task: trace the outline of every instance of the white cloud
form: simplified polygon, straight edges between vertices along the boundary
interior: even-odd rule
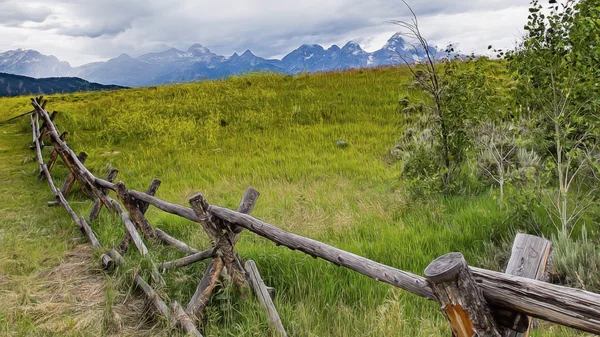
[[[231,0],[215,1],[173,0],[169,1],[115,0],[92,1],[76,0],[48,0],[41,2],[23,0],[2,0],[0,4],[0,51],[18,48],[31,48],[46,54],[52,54],[75,65],[115,57],[124,52],[134,56],[173,47],[185,49],[194,43],[201,43],[217,53],[226,55],[250,49],[259,56],[268,57],[282,56],[304,43],[318,43],[327,47],[332,44],[342,45],[349,40],[354,40],[370,51],[380,48],[398,28],[385,21],[408,18],[409,12],[400,0],[373,0],[369,1],[349,0],[313,0],[295,1],[273,0]],[[463,1],[453,0],[435,1],[415,0],[410,2],[418,16],[423,33],[433,43],[443,48],[448,42],[459,43],[463,52],[477,51],[482,53],[489,44],[500,47],[509,47],[519,35],[527,16],[527,6],[522,0],[483,0]]]

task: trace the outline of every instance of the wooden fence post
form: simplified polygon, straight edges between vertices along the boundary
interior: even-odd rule
[[[201,314],[209,299],[216,282],[226,266],[235,284],[242,288],[245,285],[246,277],[244,268],[241,260],[233,248],[237,241],[242,229],[238,229],[234,231],[230,223],[223,223],[223,221],[217,218],[213,218],[211,213],[207,212],[210,206],[202,194],[198,193],[189,199],[192,208],[214,245],[216,255],[210,263],[202,277],[194,295],[186,307],[186,311],[196,319],[200,318]],[[259,192],[252,188],[248,188],[245,193],[238,207],[238,211],[247,214],[251,212],[260,194]],[[227,228],[231,229],[224,234],[220,232]]]
[[[269,322],[272,327],[280,336],[285,337],[287,336],[279,315],[274,305],[272,297],[268,290],[259,273],[256,265],[254,261],[250,260],[245,263],[245,269],[248,274],[248,277],[252,288],[261,305],[264,309],[269,319]]]
[[[142,232],[146,238],[151,238],[155,237],[154,229],[151,226],[148,221],[144,216],[149,206],[149,204],[140,200],[133,198],[125,187],[118,184],[116,184],[117,193],[120,199],[124,204],[136,225]],[[154,196],[158,189],[161,183],[161,180],[154,178],[145,194]],[[121,252],[127,251],[132,238],[127,232],[117,249]]]
[[[42,148],[43,148],[44,144],[43,142],[43,138],[48,135],[49,131],[47,127],[47,125],[45,119],[42,123],[41,127],[39,127],[38,132],[39,136],[37,136],[34,140],[34,144],[35,142],[36,138],[39,143]],[[58,113],[57,111],[53,111],[48,118],[52,121],[54,120]],[[42,108],[43,110],[47,102],[45,99],[42,103]],[[33,145],[29,148],[34,149],[35,149],[35,145]],[[37,112],[34,108],[34,113],[38,113]]]
[[[551,259],[552,251],[552,243],[545,239],[536,236],[518,233],[513,243],[511,255],[506,268],[505,273],[507,274],[539,280],[543,279]],[[498,323],[504,327],[503,337],[527,337],[529,334],[529,330],[531,319],[526,315],[499,309],[492,308],[493,313]]]
[[[449,253],[438,258],[428,265],[424,273],[441,306],[443,313],[451,324],[454,336],[463,337],[479,336],[484,337],[500,337],[493,318],[485,300],[472,275],[464,258],[461,253]]]

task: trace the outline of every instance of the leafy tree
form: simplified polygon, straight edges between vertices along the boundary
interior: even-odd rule
[[[549,176],[556,186],[555,193],[547,195],[547,208],[552,220],[559,219],[557,226],[562,232],[570,231],[588,208],[592,206],[592,197],[597,184],[589,178],[594,166],[590,164],[591,154],[597,154],[598,129],[597,116],[600,101],[598,97],[600,80],[598,67],[600,54],[600,0],[568,0],[563,3],[551,0],[545,11],[539,0],[532,0],[527,23],[525,27],[527,33],[522,44],[506,54],[507,66],[517,84],[513,95],[520,108],[517,112],[537,120],[536,129],[540,130],[538,146],[539,153],[547,153],[547,167],[553,172]]]
[[[413,16],[408,21],[396,20],[390,22],[402,28],[401,35],[407,38],[409,43],[420,58],[418,62],[397,53],[412,74],[414,80],[413,87],[423,91],[431,100],[424,112],[427,121],[417,118],[418,124],[408,127],[407,131],[396,145],[395,154],[406,161],[404,173],[409,180],[418,181],[439,179],[442,189],[449,190],[457,185],[456,179],[467,154],[472,148],[472,142],[467,131],[473,121],[485,116],[489,118],[498,112],[497,98],[502,96],[496,93],[497,84],[492,81],[496,72],[487,58],[462,57],[457,53],[452,45],[446,49],[446,57],[439,57],[436,48],[431,46],[421,32],[416,14],[407,3],[403,1]],[[404,110],[407,114],[416,113],[410,104]],[[408,144],[419,140],[422,144]],[[412,152],[401,155],[408,150]],[[405,120],[414,119],[409,116]]]

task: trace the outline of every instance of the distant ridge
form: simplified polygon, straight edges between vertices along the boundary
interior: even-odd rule
[[[336,44],[327,49],[317,44],[300,46],[281,59],[266,59],[255,55],[249,49],[240,55],[236,53],[228,57],[216,54],[200,44],[195,44],[185,51],[173,48],[160,52],[144,54],[136,58],[124,54],[104,62],[95,62],[72,68],[67,62],[60,62],[56,57],[43,55],[36,51],[19,49],[0,53],[0,72],[35,77],[64,76],[77,76],[93,82],[105,84],[115,84],[133,87],[221,78],[251,72],[273,72],[289,74],[296,74],[302,72],[316,72],[404,64],[405,60],[409,62],[419,60],[425,55],[425,50],[409,46],[399,34],[394,34],[382,48],[371,53],[364,51],[358,43],[350,41],[340,48]],[[444,55],[434,47],[430,47],[430,53]]]
[[[104,85],[96,83],[92,83],[77,77],[55,77],[38,79],[24,76],[2,73],[0,73],[0,96],[36,95],[42,94],[71,93],[81,91],[87,91],[110,90],[125,88],[124,87],[115,85]]]

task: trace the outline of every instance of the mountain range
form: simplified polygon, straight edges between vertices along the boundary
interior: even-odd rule
[[[125,54],[104,62],[95,62],[72,68],[68,63],[51,56],[44,55],[34,50],[13,50],[0,53],[0,72],[33,77],[55,77],[76,76],[92,82],[133,87],[221,78],[233,75],[251,72],[275,72],[289,74],[296,74],[302,72],[317,72],[399,64],[416,61],[424,56],[424,50],[407,46],[400,34],[394,34],[382,48],[371,53],[364,51],[358,43],[349,42],[340,48],[336,44],[327,49],[317,44],[301,46],[280,59],[267,59],[254,55],[249,49],[240,55],[236,53],[228,57],[216,54],[200,44],[194,44],[186,52],[174,48],[161,52],[144,54],[135,58]],[[429,52],[439,53],[434,46]]]
[[[116,85],[104,85],[89,82],[80,78],[72,77],[60,77],[40,78],[40,79],[12,74],[0,73],[0,97],[5,96],[32,95],[62,93],[69,93],[81,91],[114,90],[124,88]]]

